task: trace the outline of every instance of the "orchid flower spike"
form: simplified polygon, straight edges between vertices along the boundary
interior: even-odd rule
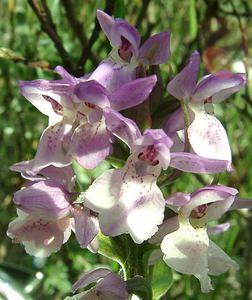
[[[191,111],[191,123],[188,129],[188,135],[191,146],[194,152],[199,155],[206,158],[227,160],[231,163],[231,151],[226,131],[220,122],[215,116],[213,112],[213,104],[221,102],[243,87],[246,82],[246,75],[239,73],[234,74],[227,71],[223,71],[205,76],[201,80],[197,82],[197,76],[200,59],[199,54],[196,50],[192,55],[189,62],[180,73],[175,76],[168,84],[167,88],[168,92],[176,98],[187,103]],[[174,115],[169,118],[165,126],[165,132],[172,137],[176,136],[179,131],[184,128],[183,114],[180,108]]]

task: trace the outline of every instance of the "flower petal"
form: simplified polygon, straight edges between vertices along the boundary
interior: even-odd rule
[[[103,31],[106,35],[109,40],[110,40],[110,35],[111,29],[115,21],[114,18],[113,18],[104,12],[100,10],[97,10],[96,15],[99,23]]]
[[[199,54],[197,51],[193,52],[190,58],[189,62],[179,74],[178,74],[168,83],[167,88],[168,92],[176,98],[180,100],[184,99],[185,100],[189,100],[195,88],[197,80],[197,73],[199,68],[200,58]]]
[[[88,80],[90,81],[82,82],[77,84],[74,89],[74,93],[77,97],[77,99],[75,100],[81,101],[93,104],[93,105],[97,106],[102,109],[106,107],[110,107],[110,104],[107,95],[107,91],[101,84],[94,80]]]
[[[104,116],[106,121],[106,126],[109,131],[114,135],[119,138],[131,148],[137,138],[139,138],[141,135],[140,131],[136,124],[130,119],[124,117],[124,116],[117,112],[112,109],[106,108],[104,112]]]
[[[111,45],[114,49],[118,56],[118,51],[121,45],[122,41],[122,37],[127,40],[130,44],[133,53],[133,57],[137,58],[138,56],[138,50],[140,43],[140,36],[136,28],[129,24],[126,20],[116,19],[115,22],[112,27],[110,33],[110,41]]]
[[[117,65],[112,59],[103,60],[100,64],[94,71],[91,75],[89,79],[91,80],[95,80],[97,81],[102,85],[110,92],[118,88],[122,85],[131,80],[135,79],[136,75],[136,73],[135,69],[128,68],[128,67],[124,65],[123,66]]]
[[[211,114],[206,113],[203,109],[193,106],[193,109],[195,113],[195,118],[191,124],[188,129],[188,135],[190,143],[195,153],[203,157],[207,158],[223,160],[227,160],[231,163],[231,151],[228,138],[226,131],[219,120],[215,116]]]
[[[208,276],[208,257],[207,259],[209,242],[208,237],[204,228],[199,228],[196,230],[190,225],[189,220],[180,220],[180,226],[178,230],[165,236],[161,244],[161,249],[164,254],[164,261],[172,268],[179,272],[186,274],[192,274],[197,277],[200,281],[201,287],[202,292],[209,292],[212,288],[211,282]]]
[[[100,269],[93,270],[85,273],[81,275],[77,282],[74,283],[72,290],[74,292],[80,288],[83,288],[92,283],[95,282],[100,279],[105,277],[106,276],[112,272],[108,269],[104,268],[98,268]]]
[[[157,65],[166,63],[166,62],[170,56],[170,32],[162,32],[152,36],[147,40],[144,43],[141,47],[139,51],[139,56],[141,60],[146,65]]]
[[[213,174],[217,173],[222,172],[228,169],[230,164],[229,162],[230,161],[205,158],[191,153],[181,152],[175,152],[171,153],[171,159],[170,166],[179,170],[186,172],[198,173],[207,174]]]
[[[219,186],[210,186],[198,190],[191,194],[191,201],[189,202],[182,208],[183,214],[185,214],[189,217],[193,209],[204,204],[208,204],[205,215],[199,219],[202,224],[209,222],[209,221],[219,219],[229,208],[234,200],[235,195],[238,191],[232,188],[225,187]]]
[[[103,299],[106,300],[127,300],[128,298],[128,294],[126,286],[126,282],[118,275],[111,272],[107,275],[102,280],[97,283],[96,290],[98,294],[103,295]]]
[[[8,228],[7,235],[11,238],[16,242],[21,242],[24,246],[27,253],[34,256],[41,257],[47,257],[52,253],[56,252],[60,249],[62,244],[64,240],[64,232],[70,225],[70,220],[67,218],[60,219],[56,221],[46,221],[40,218],[34,218],[24,213],[18,215],[20,216],[10,223]]]
[[[82,122],[76,129],[71,139],[70,146],[69,144],[68,154],[73,156],[77,161],[80,165],[87,169],[91,169],[95,167],[105,159],[109,154],[111,150],[110,139],[108,133],[106,129],[105,122],[102,120],[93,124],[86,122]]]
[[[57,167],[63,167],[72,163],[69,156],[68,157],[65,151],[64,152],[62,141],[64,137],[69,131],[71,129],[71,125],[67,124],[62,121],[56,124],[50,126],[46,128],[41,137],[37,152],[33,162],[31,173],[36,174],[42,169],[50,165]]]
[[[98,233],[99,225],[94,222],[92,217],[90,216],[89,211],[85,209],[83,210],[74,209],[75,234],[77,239],[79,243],[81,248],[87,248],[87,247],[95,237]]]
[[[159,175],[160,170],[155,171],[153,167],[151,173],[142,177],[137,174],[132,157],[130,157],[124,168],[115,170],[109,170],[96,179],[86,192],[85,196],[86,200],[85,205],[91,209],[99,213],[99,220],[101,229],[104,234],[112,236],[116,236],[128,232],[136,243],[141,243],[152,236],[158,230],[157,226],[162,223],[165,204],[162,193],[156,185],[157,171]]]
[[[211,98],[212,103],[218,103],[224,100],[240,89],[245,85],[246,81],[246,75],[237,73],[236,74],[225,71],[222,71],[215,74],[208,75],[202,78],[199,82],[192,96],[192,102],[198,102],[203,103],[205,99]]]
[[[231,224],[228,222],[224,223],[211,227],[208,227],[207,230],[207,232],[209,236],[213,235],[217,235],[226,231],[229,229]]]
[[[46,220],[54,220],[59,219],[65,216],[69,213],[70,209],[70,198],[68,193],[60,186],[52,180],[45,180],[33,184],[27,188],[17,191],[14,195],[14,203],[20,207],[20,209],[34,216],[40,217]]]
[[[252,199],[245,199],[236,197],[233,203],[232,204],[231,209],[241,209],[245,208],[250,209],[252,208]]]
[[[173,216],[175,217],[171,217],[163,221],[163,223],[159,226],[158,231],[147,241],[151,244],[161,243],[164,237],[168,234],[177,230],[178,230],[179,226],[178,216]]]
[[[126,109],[137,105],[141,103],[147,99],[152,90],[155,85],[157,80],[156,75],[154,75],[143,78],[136,79],[126,83],[119,88],[113,91],[110,96],[110,100],[111,106],[113,109],[118,111]]]
[[[217,246],[214,242],[210,241],[209,246],[208,258],[209,264],[209,274],[212,275],[219,275],[227,271],[228,269],[232,268],[236,270],[239,270],[239,265],[226,254],[222,249]]]

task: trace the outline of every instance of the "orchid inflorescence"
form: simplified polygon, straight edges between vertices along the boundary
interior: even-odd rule
[[[209,235],[224,232],[228,227],[227,223],[208,228],[209,221],[218,220],[227,210],[251,206],[251,201],[237,198],[238,189],[221,185],[216,182],[189,193],[179,192],[164,196],[164,187],[170,184],[183,172],[202,174],[217,174],[224,171],[232,172],[232,155],[226,131],[214,113],[213,105],[226,99],[246,84],[246,74],[224,71],[208,75],[197,81],[200,58],[198,51],[193,52],[188,63],[167,85],[167,91],[179,101],[180,106],[168,114],[161,128],[151,128],[151,107],[154,102],[158,79],[155,74],[150,75],[150,67],[166,63],[170,56],[170,32],[163,32],[152,36],[141,45],[139,32],[125,20],[113,18],[98,9],[97,18],[112,47],[110,55],[91,73],[79,78],[72,76],[60,65],[54,71],[61,76],[61,80],[45,80],[23,81],[19,83],[21,94],[49,119],[49,124],[42,134],[34,160],[20,162],[10,168],[19,172],[27,181],[26,186],[14,194],[18,217],[10,223],[7,234],[15,241],[23,244],[28,254],[44,258],[59,250],[73,231],[81,248],[87,248],[93,252],[99,252],[104,239],[113,239],[116,246],[126,248],[135,245],[150,250],[145,265],[154,264],[152,253],[157,252],[156,261],[162,259],[171,268],[181,273],[194,275],[200,282],[202,292],[208,292],[213,289],[209,275],[218,275],[232,268],[238,269],[238,264],[209,239]],[[97,269],[83,274],[73,287],[73,291],[97,281],[94,288],[76,295],[72,299],[127,299],[134,290],[129,283],[135,277],[143,276],[147,281],[148,267],[128,266],[132,260],[118,260],[123,270],[124,278],[105,268]],[[85,191],[79,192],[75,172],[72,164],[73,160],[85,169],[92,170],[105,160],[110,162],[111,167],[94,180]],[[112,160],[121,162],[116,165]]]

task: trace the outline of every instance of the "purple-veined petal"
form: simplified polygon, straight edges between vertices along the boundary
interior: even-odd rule
[[[156,75],[154,75],[143,78],[136,79],[126,83],[117,89],[112,92],[109,98],[110,98],[111,107],[116,110],[118,111],[126,109],[137,105],[141,103],[148,98],[148,97],[156,83],[157,80]]]
[[[106,129],[105,123],[102,119],[101,121],[93,124],[86,122],[82,122],[76,129],[72,137],[68,150],[68,154],[73,156],[73,158],[77,160],[80,165],[87,169],[91,169],[95,167],[105,159],[109,154],[111,150],[110,139],[108,133]]]
[[[38,218],[40,217],[46,220],[54,220],[59,219],[67,215],[70,211],[70,195],[56,182],[52,180],[44,180],[39,182],[35,183],[28,187],[20,190],[14,193],[14,202],[21,210]]]
[[[132,120],[125,117],[112,109],[106,108],[104,111],[104,115],[107,129],[114,135],[119,138],[131,148],[134,143],[136,139],[138,139],[141,135],[139,128],[137,126]]]
[[[97,178],[85,193],[86,200],[85,205],[91,209],[99,213],[100,228],[105,235],[115,236],[128,232],[136,243],[141,243],[152,236],[157,230],[163,219],[164,209],[165,205],[163,196],[156,184],[156,179],[161,169],[152,167],[150,173],[144,176],[138,175],[134,165],[134,159],[131,155],[123,169],[111,170],[107,171]]]
[[[218,235],[226,231],[230,228],[231,224],[228,222],[224,223],[214,226],[210,227],[207,228],[207,232],[209,236],[214,235]]]
[[[176,231],[165,236],[161,244],[161,249],[164,254],[164,261],[172,268],[179,272],[186,274],[192,274],[200,280],[201,288],[202,292],[209,292],[212,288],[211,282],[208,276],[208,254],[209,240],[205,228],[199,228],[198,227],[196,231],[190,224],[189,219],[184,219],[186,220],[181,220],[179,229]]]
[[[109,40],[110,40],[110,35],[111,29],[115,21],[114,18],[113,18],[104,12],[100,10],[97,10],[96,15],[100,25],[103,31],[106,35]]]
[[[180,100],[184,99],[188,101],[193,93],[196,86],[198,69],[199,69],[200,58],[199,54],[196,50],[191,56],[189,62],[179,74],[178,74],[168,83],[167,88],[168,92],[176,98]]]
[[[74,283],[72,290],[74,292],[80,288],[84,288],[88,285],[106,276],[110,273],[111,273],[111,270],[104,268],[98,268],[100,269],[93,270],[85,273],[81,275],[77,282]]]
[[[126,286],[126,282],[118,275],[111,272],[107,275],[100,281],[99,281],[96,286],[96,290],[100,296],[101,295],[102,295],[102,299],[107,300],[127,300],[128,298],[128,294]]]
[[[229,161],[231,166],[231,151],[228,138],[226,131],[219,120],[212,114],[209,114],[205,112],[203,107],[199,107],[195,106],[191,106],[191,107],[195,113],[195,117],[188,129],[188,134],[189,140],[194,152],[200,156],[207,158]]]
[[[83,209],[85,210],[74,209],[73,213],[74,217],[75,227],[75,234],[81,248],[87,248],[87,247],[95,237],[98,233],[99,228],[97,223],[95,223],[89,213],[89,210]]]
[[[141,47],[139,51],[139,57],[144,64],[147,65],[157,65],[166,63],[166,62],[170,56],[170,32],[162,32],[160,33],[152,36],[147,40],[144,43]]]
[[[208,256],[209,268],[209,272],[207,272],[211,275],[219,275],[225,272],[231,268],[236,269],[234,270],[239,270],[239,265],[226,254],[221,248],[217,246],[214,242],[210,241],[209,246]]]
[[[33,162],[32,170],[28,173],[32,174],[36,174],[42,169],[50,165],[57,167],[63,167],[71,164],[70,157],[66,153],[66,152],[63,148],[62,140],[71,128],[71,125],[67,124],[62,121],[56,124],[50,126],[46,128],[41,137],[37,152]]]
[[[213,174],[226,171],[229,167],[230,163],[226,160],[221,160],[205,158],[191,153],[179,152],[174,152],[170,154],[171,156],[170,166],[179,170],[186,172],[209,174]]]
[[[74,89],[74,93],[77,97],[76,101],[82,101],[89,104],[89,103],[102,109],[106,107],[109,107],[110,105],[107,95],[107,91],[101,84],[94,80],[88,80],[90,81],[82,82],[76,85]]]
[[[245,208],[250,209],[252,208],[252,199],[247,199],[235,197],[235,199],[230,208],[231,209],[241,209]]]
[[[246,75],[238,73],[231,73],[227,71],[222,71],[215,74],[208,75],[202,78],[199,82],[192,96],[192,102],[197,102],[204,103],[204,100],[210,98],[213,103],[217,103],[223,101],[234,93],[239,90],[245,85],[246,81]]]
[[[127,82],[136,78],[136,73],[135,69],[130,68],[126,67],[128,66],[122,65],[123,66],[116,64],[113,60],[109,59],[103,61],[100,64],[94,71],[91,75],[89,79],[91,80],[95,80],[97,81],[102,85],[110,92],[118,88]]]
[[[13,242],[19,242],[23,244],[27,253],[34,256],[41,257],[47,257],[52,253],[56,252],[60,249],[63,242],[66,242],[64,233],[68,228],[70,226],[70,222],[69,218],[65,218],[57,220],[48,221],[28,215],[18,210],[18,217],[10,223],[8,228],[7,235],[15,241]]]

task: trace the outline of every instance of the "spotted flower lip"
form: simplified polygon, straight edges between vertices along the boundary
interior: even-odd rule
[[[246,75],[239,73],[232,73],[227,71],[223,71],[205,76],[201,80],[197,82],[197,75],[200,61],[199,52],[193,52],[189,61],[182,71],[175,76],[167,85],[168,92],[176,98],[187,102],[190,109],[190,115],[191,123],[188,129],[188,137],[193,150],[197,154],[203,157],[217,159],[228,160],[230,163],[227,170],[231,170],[231,151],[226,131],[220,122],[213,113],[213,103],[218,103],[224,100],[243,87],[246,82]],[[178,110],[165,125],[165,130],[167,134],[171,134],[177,140],[177,136],[174,130],[178,132],[184,128],[182,111]],[[177,123],[176,128],[171,124],[176,117]],[[179,148],[182,145],[177,144]]]
[[[209,221],[219,219],[231,206],[235,199],[235,197],[238,192],[236,189],[223,186],[218,185],[214,186],[208,186],[200,189],[191,194],[176,193],[170,197],[166,199],[166,204],[175,211],[178,215],[171,220],[162,226],[161,232],[151,239],[151,242],[155,242],[164,236],[161,245],[161,249],[164,255],[164,261],[172,268],[179,272],[186,274],[192,274],[199,279],[202,292],[208,292],[213,289],[208,275],[218,275],[226,271],[230,268],[238,269],[237,263],[230,258],[215,244],[208,238],[207,229],[206,225]],[[163,236],[167,227],[167,235]],[[173,231],[169,228],[172,224]]]

